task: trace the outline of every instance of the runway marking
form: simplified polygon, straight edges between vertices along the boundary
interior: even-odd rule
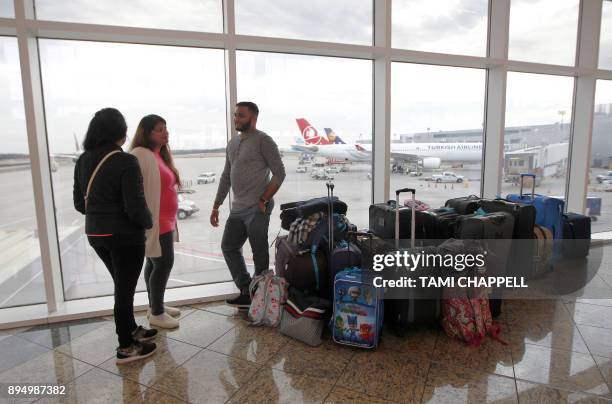
[[[7,298],[1,302],[0,303],[0,307],[4,307],[5,303],[9,301],[19,293],[39,276],[42,272],[42,270],[36,274],[29,280],[26,282],[12,294]]]
[[[181,280],[173,278],[169,278],[169,281],[173,281],[175,282],[188,284],[192,285],[196,285],[197,283],[189,281]]]

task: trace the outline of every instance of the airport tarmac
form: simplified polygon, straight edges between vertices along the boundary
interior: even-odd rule
[[[36,221],[29,169],[0,173],[0,248],[2,252],[0,279],[0,307],[44,302],[44,288],[36,236]],[[214,172],[217,176],[216,183],[187,186],[196,192],[184,195],[201,209],[198,213],[178,222],[181,243],[176,244],[176,259],[169,286],[176,287],[231,280],[220,250],[223,225],[228,214],[228,202],[224,203],[220,211],[221,227],[213,228],[209,223],[209,214],[217,189],[219,177],[224,165],[224,155],[175,156],[175,161],[183,179],[188,183],[203,172]],[[63,162],[52,176],[62,261],[62,275],[66,299],[73,299],[112,294],[112,285],[108,273],[87,243],[83,233],[84,216],[74,210],[72,201],[73,163]],[[465,177],[465,182],[458,184],[438,184],[423,180],[429,173],[424,173],[424,177],[414,177],[403,174],[392,174],[390,181],[391,194],[397,188],[409,187],[417,189],[417,198],[434,207],[442,206],[448,198],[480,193],[480,167],[447,169]],[[349,204],[347,217],[360,228],[367,228],[372,183],[368,176],[372,166],[368,164],[352,164],[348,171],[335,174],[335,195]],[[297,173],[298,159],[296,155],[284,155],[287,177],[275,200],[275,207],[270,220],[269,239],[271,245],[280,229],[279,206],[283,203],[326,195],[325,181],[312,179],[310,175],[311,167],[304,173]],[[612,204],[612,192],[589,192],[590,196],[602,196],[602,217],[593,224],[593,231],[612,230],[612,224]],[[563,178],[547,178],[536,191],[543,194],[563,195],[565,186]],[[504,182],[501,193],[518,192],[518,187]],[[6,261],[7,251],[14,251],[15,258]],[[248,242],[245,246],[245,257],[251,257]],[[141,279],[137,290],[144,290],[145,285]],[[593,170],[592,177],[599,173]]]

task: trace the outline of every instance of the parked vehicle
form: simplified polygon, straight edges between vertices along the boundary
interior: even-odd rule
[[[456,173],[450,172],[443,172],[440,174],[434,174],[431,176],[432,180],[439,183],[443,182],[448,183],[462,183],[464,179],[464,176],[455,174]]]
[[[195,203],[195,202],[186,199],[183,194],[178,194],[178,202],[179,200],[178,206],[177,217],[179,220],[183,220],[199,211],[199,209]]]
[[[321,169],[315,169],[310,173],[311,178],[319,180],[332,180],[335,178],[333,174],[327,173],[325,170]]]
[[[296,173],[306,173],[307,171],[307,167],[303,165],[296,167]]]
[[[216,180],[216,174],[212,172],[206,172],[201,174],[196,178],[197,185],[198,184],[203,184],[214,183]]]
[[[325,172],[329,174],[337,174],[341,172],[341,171],[340,167],[336,166],[330,166],[325,169]]]
[[[605,182],[603,181],[608,181],[612,182],[612,171],[608,171],[606,174],[598,175],[597,174],[596,179],[599,184],[603,184]]]

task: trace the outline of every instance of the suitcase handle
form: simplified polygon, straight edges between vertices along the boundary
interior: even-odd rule
[[[527,173],[524,173],[520,174],[520,192],[519,194],[521,199],[523,197],[524,179],[525,177],[529,177],[533,179],[532,184],[532,188],[531,197],[534,198],[535,196],[535,182],[536,176],[535,174]]]
[[[399,195],[404,192],[409,192],[412,194],[411,219],[411,248],[413,249],[415,245],[415,229],[416,225],[415,210],[415,193],[416,193],[415,189],[409,188],[403,188],[395,191],[396,195],[395,224],[395,245],[396,249],[399,249],[399,212],[400,208],[399,201]]]

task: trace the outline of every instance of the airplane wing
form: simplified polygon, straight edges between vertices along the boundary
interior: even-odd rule
[[[307,153],[314,153],[318,152],[319,148],[315,145],[298,144],[295,144],[291,145],[291,148],[297,151]]]

